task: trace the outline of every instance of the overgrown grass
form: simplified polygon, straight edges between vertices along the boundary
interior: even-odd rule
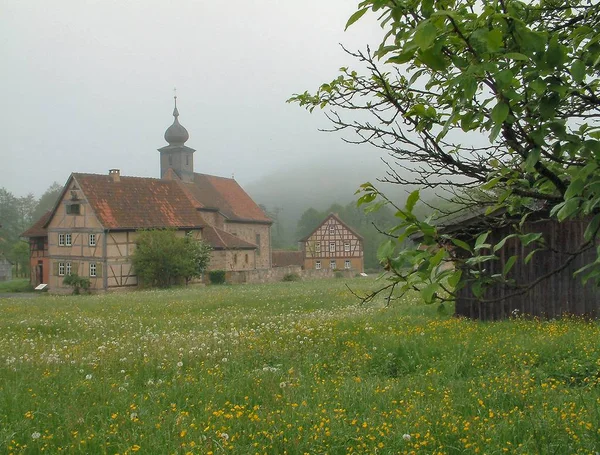
[[[30,292],[33,292],[33,288],[30,283],[29,279],[12,279],[14,280],[0,282],[0,293]]]
[[[480,323],[438,315],[435,308],[408,299],[389,308],[378,305],[360,307],[344,286],[346,279],[253,286],[210,287],[112,295],[69,297],[44,296],[33,300],[2,300],[0,308],[0,451],[8,453],[92,453],[295,454],[408,453],[431,454],[495,453],[588,454],[600,451],[600,329],[598,324],[577,320]],[[374,285],[372,280],[361,279],[350,282],[358,290]]]

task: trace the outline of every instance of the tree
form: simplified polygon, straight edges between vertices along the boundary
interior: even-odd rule
[[[482,204],[480,198],[469,196],[471,188],[484,195],[488,213],[506,211],[505,223],[514,225],[514,237],[524,245],[545,248],[547,244],[541,232],[520,233],[519,226],[529,215],[542,209],[549,219],[560,222],[586,216],[590,221],[580,246],[567,254],[568,260],[595,246],[600,224],[600,139],[598,78],[600,67],[600,7],[593,0],[540,0],[527,3],[515,0],[413,0],[405,1],[363,0],[346,24],[350,26],[370,11],[376,13],[385,35],[378,49],[350,52],[366,69],[366,75],[344,67],[334,81],[321,85],[314,95],[306,92],[289,99],[312,111],[316,107],[325,108],[335,131],[351,132],[348,142],[371,144],[389,152],[393,161],[383,181],[451,191],[464,207]],[[400,222],[390,233],[392,237],[379,249],[379,256],[390,272],[387,290],[419,288],[427,302],[434,301],[444,287],[445,280],[460,285],[463,272],[479,283],[478,294],[483,297],[486,286],[495,283],[511,285],[506,273],[492,277],[485,275],[485,263],[498,259],[495,253],[505,239],[492,246],[486,243],[487,227],[474,233],[476,250],[461,240],[461,231],[444,235],[430,219],[420,220],[413,211],[420,192],[414,191],[403,208],[397,207],[370,182],[362,186],[361,204],[393,205]],[[425,248],[421,251],[399,249],[399,245],[407,236],[420,232]],[[600,282],[600,258],[580,272],[584,278]],[[457,263],[457,269],[442,271],[439,265],[449,258]],[[397,171],[402,167],[411,171],[412,179]],[[450,244],[462,254],[452,254],[446,245]]]
[[[53,208],[57,201],[64,187],[57,182],[54,182],[45,192],[40,198],[35,207],[33,211],[32,218],[34,222],[41,218],[45,213]]]
[[[138,231],[138,236],[136,242],[136,247],[132,256],[132,264],[141,285],[153,287],[168,287],[178,282],[185,280],[186,284],[193,278],[201,276],[210,261],[210,248],[206,243],[193,239],[190,234],[179,238],[174,230],[164,229],[162,230],[148,230]]]
[[[28,277],[30,270],[30,265],[29,261],[30,257],[29,244],[23,241],[18,241],[14,243],[7,257],[15,267],[15,277]]]

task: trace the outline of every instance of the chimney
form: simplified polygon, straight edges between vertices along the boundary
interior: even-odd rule
[[[120,170],[118,169],[110,169],[109,171],[109,175],[112,179],[113,182],[120,182]]]

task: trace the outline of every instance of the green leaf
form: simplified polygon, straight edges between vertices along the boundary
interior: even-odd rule
[[[497,252],[499,250],[504,247],[505,243],[510,239],[516,237],[517,234],[511,234],[505,237],[493,247],[493,252]]]
[[[575,81],[581,83],[584,81],[586,74],[586,67],[585,63],[581,60],[575,60],[571,66],[571,68],[570,72],[572,76]]]
[[[575,197],[567,200],[558,212],[557,217],[558,221],[561,222],[570,217],[577,212],[579,208],[580,198]]]
[[[422,23],[417,28],[414,38],[415,42],[421,50],[425,50],[433,44],[437,35],[437,29],[430,21],[426,21]]]
[[[484,233],[483,233],[478,236],[475,242],[475,246],[474,249],[477,250],[481,248],[482,248],[490,233],[489,231]]]
[[[536,252],[543,250],[542,249],[541,247],[530,252],[526,257],[524,261],[525,264],[528,264],[531,260]]]
[[[457,286],[461,278],[462,274],[462,270],[458,269],[456,269],[452,275],[448,278],[448,284],[454,288]]]
[[[433,282],[424,287],[421,291],[421,295],[426,303],[432,303],[434,298],[434,296],[440,285],[436,282]]]
[[[368,8],[364,8],[357,11],[353,14],[351,16],[348,20],[346,24],[345,29],[346,30],[353,24],[359,20],[368,10]]]
[[[518,257],[519,256],[513,255],[507,260],[503,268],[503,276],[505,276],[506,277],[514,265]]]
[[[596,235],[600,226],[600,214],[596,214],[592,220],[590,222],[586,228],[585,232],[584,233],[584,237],[586,241],[590,241]]]
[[[379,260],[383,260],[387,259],[393,254],[395,247],[395,243],[393,240],[389,239],[380,245],[377,251],[377,257]]]
[[[520,53],[510,52],[512,53],[506,53],[504,56],[504,57],[512,60],[523,61],[528,61],[529,59],[530,58],[525,55]]]
[[[448,65],[443,55],[440,50],[433,48],[429,48],[425,50],[420,50],[418,53],[418,57],[420,61],[433,70],[438,71],[442,71],[446,69]]]
[[[503,32],[497,28],[490,31],[487,35],[487,46],[489,52],[496,52],[502,48],[504,43],[503,42]]]
[[[416,204],[420,197],[420,191],[418,190],[414,190],[416,191],[411,192],[407,199],[406,206],[406,210],[411,214]]]
[[[494,123],[499,124],[505,121],[508,116],[509,112],[509,106],[502,101],[498,101],[498,102],[491,112],[491,118]]]
[[[566,199],[570,199],[575,196],[577,196],[581,194],[585,186],[585,184],[584,180],[580,179],[574,179],[570,184],[565,193],[564,198]]]
[[[527,233],[529,234],[520,235],[519,238],[521,242],[524,246],[527,246],[534,242],[539,240],[542,236],[542,234],[540,233]]]
[[[472,252],[472,250],[470,246],[465,242],[461,240],[452,238],[451,240],[454,245],[459,247],[460,248],[469,252]]]

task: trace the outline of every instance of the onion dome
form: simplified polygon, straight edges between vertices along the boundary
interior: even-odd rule
[[[164,137],[167,142],[171,145],[183,145],[189,138],[189,134],[187,130],[180,124],[178,120],[179,114],[176,103],[177,98],[175,95],[175,105],[173,113],[174,118],[174,122],[165,132]]]

